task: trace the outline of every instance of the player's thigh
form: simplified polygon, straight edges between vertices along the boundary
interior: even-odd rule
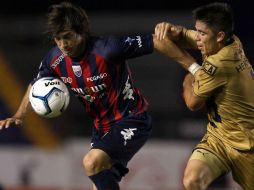
[[[211,152],[204,149],[195,149],[190,158],[185,169],[184,180],[188,180],[199,181],[207,185],[208,185],[217,178],[222,175],[228,172],[228,170],[221,161],[218,157]]]
[[[252,151],[239,151],[231,148],[230,155],[233,161],[232,162],[232,174],[234,179],[243,189],[250,190],[254,190],[254,152]]]
[[[92,142],[92,149],[98,149],[102,150],[107,153],[108,156],[116,163],[121,163],[126,168],[127,164],[140,148],[143,146],[150,136],[151,132],[150,116],[144,112],[143,114],[133,115],[127,117],[118,122],[110,129],[108,133],[99,138],[96,136],[93,137]]]
[[[204,162],[200,160],[192,159],[194,160],[189,160],[184,173],[184,180],[183,178],[184,184],[188,183],[187,184],[194,182],[192,183],[197,183],[204,184],[207,186],[214,180],[214,176],[213,173],[208,165]]]

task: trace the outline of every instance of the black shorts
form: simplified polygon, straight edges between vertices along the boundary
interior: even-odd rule
[[[152,129],[151,124],[151,119],[150,115],[146,113],[135,115],[130,115],[124,118],[112,126],[109,132],[102,136],[95,132],[94,131],[91,143],[92,145],[92,149],[100,149],[107,153],[111,158],[114,162],[122,164],[125,168],[130,160],[135,154],[145,143],[149,137]]]

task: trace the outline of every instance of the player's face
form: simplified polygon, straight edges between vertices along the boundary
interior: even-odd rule
[[[211,30],[207,24],[201,21],[197,20],[195,25],[197,32],[196,40],[199,51],[200,50],[203,55],[208,55],[206,56],[212,55],[218,52],[219,50],[219,44],[217,41],[217,35],[214,34],[212,30]]]
[[[72,31],[65,31],[60,33],[59,33],[54,39],[57,45],[64,55],[69,56],[73,58],[78,57],[83,54],[85,47],[85,40],[83,36]]]

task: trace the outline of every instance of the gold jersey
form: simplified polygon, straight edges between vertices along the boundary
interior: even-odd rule
[[[251,65],[245,55],[240,41],[235,35],[233,38],[233,42],[223,48],[217,53],[213,55],[203,57],[202,70],[196,78],[193,87],[194,92],[197,96],[207,98],[208,121],[209,121],[207,128],[209,132],[232,147],[241,150],[254,150],[254,73]],[[185,36],[189,41],[193,41],[194,31],[187,30]]]

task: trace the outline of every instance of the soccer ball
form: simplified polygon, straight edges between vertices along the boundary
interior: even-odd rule
[[[69,101],[70,97],[69,92],[66,86],[60,79],[51,77],[45,77],[38,80],[33,84],[29,94],[29,100],[34,111],[41,116],[48,118],[51,118],[56,117],[62,114],[66,109],[69,103]]]

